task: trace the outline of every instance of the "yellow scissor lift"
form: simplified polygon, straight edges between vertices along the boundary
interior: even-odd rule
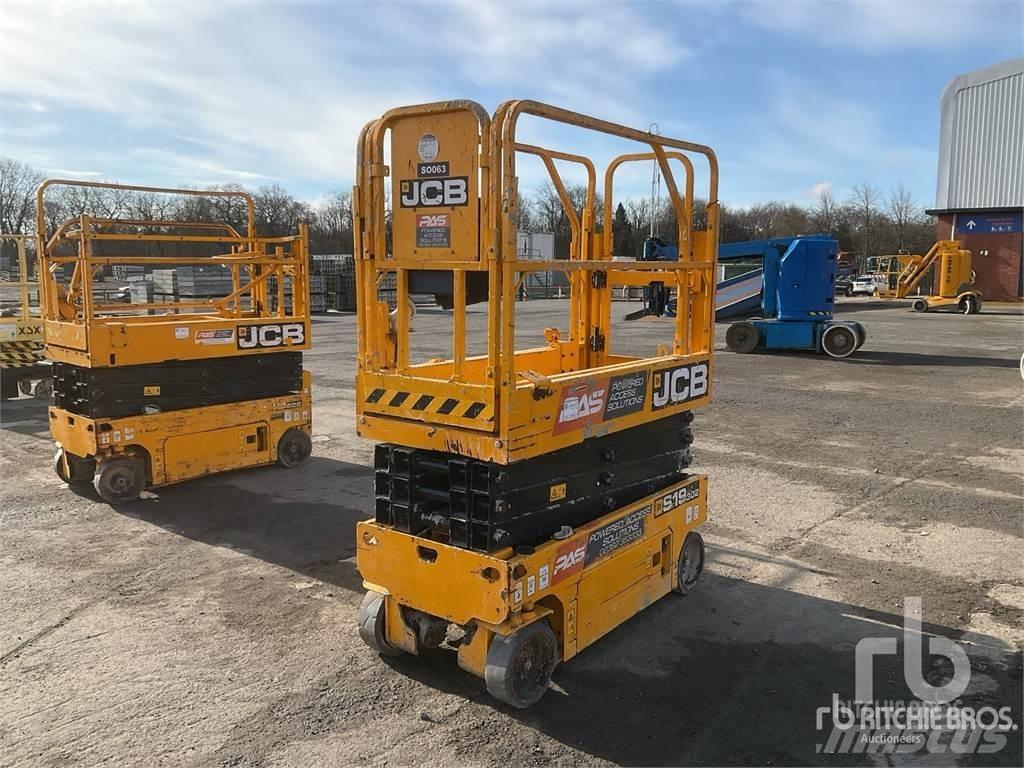
[[[453,101],[393,109],[365,126],[358,141],[355,200],[358,313],[357,431],[384,443],[375,452],[377,517],[357,525],[357,563],[367,591],[357,617],[362,638],[381,654],[412,653],[445,642],[457,646],[460,666],[485,680],[490,694],[516,707],[530,706],[544,694],[554,668],[668,592],[689,592],[703,568],[704,546],[697,528],[707,520],[707,478],[679,470],[650,478],[620,493],[593,496],[605,505],[586,519],[552,526],[580,476],[597,487],[633,470],[624,457],[648,434],[690,441],[691,410],[710,401],[718,214],[716,157],[709,147],[632,129],[533,101],[507,101],[491,116],[474,101]],[[644,150],[613,158],[603,177],[604,221],[611,221],[614,172],[624,161],[657,160],[678,222],[679,262],[614,261],[611,227],[595,228],[598,172],[588,157],[522,143],[516,129],[524,115],[533,123],[619,140]],[[517,260],[517,158],[525,154],[542,160],[573,230],[568,260]],[[680,302],[672,339],[646,358],[612,352],[611,287],[657,282],[674,286]],[[547,328],[543,347],[516,348],[517,288],[527,273],[543,270],[565,272],[570,286],[565,331]],[[449,293],[452,309],[452,357],[446,360],[412,361],[408,293]],[[487,300],[486,354],[467,355],[467,302]],[[706,224],[696,227],[693,206],[694,173],[688,155],[702,156],[708,165]],[[586,200],[581,212],[573,206],[558,165],[571,162],[586,174]],[[397,287],[395,307],[377,299],[378,280],[393,273]],[[520,489],[513,480],[537,473],[547,478],[540,488]],[[385,199],[392,203],[392,244],[387,240]],[[683,167],[685,193],[678,191],[672,159]],[[510,530],[531,531],[544,534],[516,538]]]
[[[43,323],[40,316],[38,279],[33,279],[36,265],[34,255],[29,255],[29,245],[36,239],[30,235],[0,234],[0,250],[3,254],[7,265],[0,277],[0,398],[5,400],[17,397],[19,392],[45,400],[51,396],[49,365],[43,357]]]
[[[49,408],[50,429],[57,446],[55,472],[71,485],[93,485],[102,498],[113,504],[135,500],[141,491],[221,471],[277,463],[291,468],[309,456],[311,419],[310,375],[301,368],[301,351],[309,348],[308,241],[305,225],[292,237],[258,237],[254,201],[245,192],[172,189],[49,179],[38,190],[42,319],[45,327],[45,350],[54,370],[54,405]],[[241,234],[230,224],[182,220],[139,220],[78,216],[46,234],[44,215],[46,191],[63,186],[110,189],[126,192],[242,204],[246,230]],[[230,272],[228,294],[193,298],[174,294],[141,303],[109,302],[96,283],[104,267],[126,264],[146,269],[187,267]]]

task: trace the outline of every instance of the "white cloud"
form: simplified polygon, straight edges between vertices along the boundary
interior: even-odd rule
[[[972,2],[955,2],[951,0],[770,0],[757,2],[743,2],[737,6],[747,20],[765,28],[798,35],[808,44],[837,45],[872,51],[891,50],[896,64],[900,49],[909,48],[941,48],[949,46],[954,38],[958,45],[996,35],[1014,34],[1020,39],[1022,12],[1019,0],[976,0]]]
[[[199,175],[244,182],[270,177],[312,179],[328,184],[349,183],[353,172],[355,138],[363,124],[392,106],[454,97],[525,96],[555,101],[627,122],[636,117],[627,105],[635,80],[675,64],[689,53],[630,7],[601,6],[599,14],[585,4],[506,3],[459,0],[427,4],[290,4],[206,3],[6,4],[0,19],[0,95],[5,109],[16,101],[61,117],[66,128],[97,122],[96,115],[147,138],[136,170],[174,175],[182,182]],[[23,156],[48,157],[50,165],[82,162],[82,146],[103,145],[103,137],[81,135],[71,150],[65,143],[41,146],[17,145]],[[109,162],[132,147],[104,147]],[[184,141],[196,148],[185,154],[171,152]]]

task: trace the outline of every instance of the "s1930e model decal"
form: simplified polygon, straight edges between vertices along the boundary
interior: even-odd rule
[[[699,480],[695,480],[687,485],[673,490],[662,497],[661,501],[656,506],[656,515],[664,514],[695,500],[700,496]]]

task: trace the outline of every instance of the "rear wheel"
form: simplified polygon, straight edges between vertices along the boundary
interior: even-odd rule
[[[145,465],[141,460],[130,457],[115,457],[103,461],[98,467],[93,480],[93,486],[102,499],[111,504],[130,503],[138,498],[145,486]]]
[[[980,310],[980,301],[974,295],[968,295],[961,298],[958,304],[959,311],[963,314],[977,314]]]
[[[402,650],[387,643],[385,629],[385,604],[386,596],[378,592],[368,591],[364,596],[359,607],[357,617],[360,636],[366,644],[379,654],[385,656],[396,656],[401,654]]]
[[[54,468],[55,472],[61,480],[71,486],[87,486],[92,484],[96,468],[96,461],[92,458],[84,458],[65,452],[63,448],[57,448],[54,460]]]
[[[549,687],[552,675],[558,660],[558,644],[554,633],[546,621],[540,620],[526,626],[509,636],[494,635],[488,650],[485,671],[485,680],[488,692],[497,699],[517,708],[524,709],[540,700]]]
[[[826,328],[822,336],[822,346],[826,353],[835,358],[844,358],[850,355],[857,347],[857,337],[853,329],[846,325],[833,325]]]
[[[857,334],[857,343],[855,349],[860,349],[866,340],[866,330],[863,324],[856,322],[852,324]]]
[[[279,439],[277,447],[277,460],[279,464],[287,468],[292,468],[299,465],[311,455],[312,447],[311,437],[304,431],[293,427],[285,431]]]
[[[751,323],[747,322],[740,322],[729,327],[726,334],[726,344],[728,349],[736,353],[744,354],[753,352],[757,347],[759,340],[759,336],[757,328]]]
[[[915,312],[927,312],[928,308],[928,304],[926,300],[922,299],[917,299],[913,301],[912,307]]]
[[[679,556],[676,583],[673,587],[673,591],[685,595],[690,593],[695,588],[703,570],[705,555],[705,548],[702,536],[697,531],[692,531],[687,535]]]
[[[32,391],[32,385],[31,380],[27,378],[23,378],[18,380],[17,384],[20,392],[25,395],[30,395]]]

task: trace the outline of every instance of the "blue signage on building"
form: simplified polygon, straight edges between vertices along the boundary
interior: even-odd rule
[[[1006,214],[957,214],[956,234],[1018,233],[1022,231],[1022,213],[1008,213]]]

